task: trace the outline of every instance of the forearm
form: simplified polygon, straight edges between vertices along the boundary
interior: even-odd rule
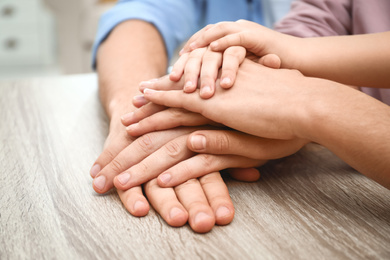
[[[342,36],[315,38],[307,38],[303,39],[301,49],[303,54],[298,69],[307,76],[324,78],[351,85],[384,88],[390,88],[390,78],[389,74],[390,68],[390,49],[388,46],[390,39],[390,32],[383,33],[347,36]]]
[[[390,125],[390,107],[358,91],[349,88],[340,84],[317,79],[311,79],[314,84],[323,90],[319,99],[309,101],[310,106],[307,110],[310,116],[306,117],[310,123],[305,125],[306,132],[304,135],[308,139],[321,144],[329,149],[355,169],[376,181],[385,187],[390,188],[390,137],[389,133]]]
[[[120,24],[113,30],[105,41],[100,45],[97,55],[97,70],[99,77],[99,93],[101,101],[109,117],[113,116],[117,117],[126,112],[132,109],[131,100],[133,96],[139,94],[138,87],[140,81],[162,76],[166,72],[167,64],[167,57],[163,40],[155,27],[148,23],[137,20],[130,20]]]

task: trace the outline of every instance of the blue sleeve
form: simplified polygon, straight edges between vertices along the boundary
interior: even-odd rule
[[[197,18],[200,12],[199,7],[193,0],[134,0],[121,0],[111,9],[102,16],[99,22],[97,34],[92,51],[92,67],[96,68],[96,54],[99,46],[107,37],[113,28],[123,21],[134,19],[142,20],[153,24],[159,31],[164,41],[169,60],[178,46],[195,32],[197,28]]]

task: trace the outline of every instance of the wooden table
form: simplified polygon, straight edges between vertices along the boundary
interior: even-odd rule
[[[153,210],[144,218],[133,217],[125,210],[115,192],[104,196],[96,195],[91,186],[89,171],[91,165],[100,153],[107,133],[107,119],[98,99],[96,75],[90,74],[55,78],[14,81],[0,84],[0,211],[0,259],[390,259],[390,191],[361,175],[352,169],[327,150],[317,145],[309,145],[300,152],[287,158],[272,162],[262,168],[262,179],[255,183],[242,183],[227,179],[228,185],[236,210],[235,220],[228,226],[216,227],[209,233],[201,235],[192,232],[188,225],[180,228],[171,228]]]

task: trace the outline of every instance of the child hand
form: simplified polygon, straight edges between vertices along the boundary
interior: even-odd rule
[[[196,33],[189,39],[179,54],[183,55],[194,50],[208,45],[212,51],[219,52],[233,46],[242,46],[248,51],[259,57],[262,57],[268,54],[275,54],[280,57],[283,62],[283,68],[297,69],[295,64],[301,56],[298,52],[302,49],[299,48],[300,42],[300,38],[295,37],[283,34],[267,28],[259,24],[243,20],[239,20],[236,22],[223,22],[207,26]]]
[[[221,70],[221,80],[220,84],[222,88],[230,88],[234,83],[238,68],[243,61],[246,55],[246,50],[242,47],[235,46],[228,48],[222,52],[215,52],[206,47],[193,50],[192,52],[183,54],[175,64],[174,63],[173,69],[169,77],[173,81],[178,82],[184,75],[184,85],[183,89],[185,93],[190,93],[194,92],[199,84],[200,88],[200,96],[205,99],[212,97],[215,91],[215,84],[220,68]],[[200,82],[197,81],[199,77]]]

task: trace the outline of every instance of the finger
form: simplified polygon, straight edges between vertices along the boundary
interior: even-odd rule
[[[131,167],[127,169],[119,175],[114,179],[114,184],[117,189],[126,190],[130,188],[135,186],[140,185],[152,179],[157,177],[158,175],[179,162],[193,156],[194,153],[186,147],[186,143],[187,135],[183,135],[170,141],[138,163]]]
[[[258,60],[258,63],[268,67],[270,68],[277,69],[281,68],[281,60],[279,56],[275,54],[268,54],[262,57]]]
[[[96,192],[100,193],[104,193],[111,189],[114,185],[113,183],[114,177],[138,163],[155,151],[168,142],[178,136],[188,133],[193,130],[183,128],[170,131],[157,132],[148,134],[138,138],[129,145],[129,143],[125,143],[125,147],[121,147],[120,152],[112,153],[112,150],[105,150],[102,155],[98,158],[97,163],[105,166],[97,174],[93,182],[93,187]],[[104,155],[107,157],[102,157]]]
[[[182,55],[186,53],[191,52],[192,50],[189,45],[193,42],[204,32],[208,30],[214,26],[214,24],[209,24],[197,32],[192,36],[190,38],[183,47],[179,54]]]
[[[200,77],[200,96],[205,99],[209,98],[213,96],[215,91],[215,83],[217,79],[218,73],[222,63],[222,53],[218,52],[214,52],[208,49],[203,56],[202,64],[201,68]]]
[[[238,46],[233,46],[235,47],[230,47],[225,50],[223,54],[223,58],[222,69],[220,86],[223,88],[230,88],[234,84],[238,70],[239,67],[244,60],[246,55],[246,51],[245,48]]]
[[[197,49],[192,51],[189,55],[187,62],[185,66],[184,75],[184,86],[183,88],[184,92],[190,93],[194,91],[197,88],[199,75],[200,75],[200,71],[202,63],[203,56],[208,48],[200,48],[202,49]]]
[[[117,190],[118,194],[123,204],[128,211],[134,216],[140,217],[144,216],[148,213],[150,208],[149,204],[147,200],[143,195],[142,189],[140,185],[136,187],[132,188],[125,191]]]
[[[199,179],[200,183],[210,205],[214,213],[217,226],[218,225],[227,225],[233,220],[234,216],[234,208],[226,185],[221,177],[220,173],[215,172],[206,175],[200,178]]]
[[[148,117],[158,112],[162,111],[167,108],[166,107],[152,103],[148,103],[142,107],[132,112],[126,114],[121,117],[122,124],[125,126],[129,126],[130,125],[138,122],[143,119]]]
[[[197,126],[210,124],[214,123],[208,119],[197,113],[194,113],[184,109],[176,108],[170,108],[157,113],[156,113],[139,121],[138,123],[130,125],[126,128],[128,134],[134,136],[139,136],[148,133],[156,131],[169,129],[174,128],[180,126]]]
[[[176,196],[175,191],[171,188],[162,188],[158,186],[156,180],[154,179],[144,185],[146,195],[150,203],[153,207],[168,224],[175,227],[182,226],[187,223],[188,218],[188,214],[186,210],[180,202]]]
[[[177,60],[173,66],[171,73],[169,75],[169,79],[176,82],[180,80],[184,72],[184,69],[190,54],[186,53],[182,55],[181,55],[179,59]]]
[[[199,153],[226,154],[234,154],[247,157],[249,158],[265,160],[281,158],[292,154],[296,152],[304,146],[308,141],[300,139],[287,140],[283,140],[263,138],[254,136],[237,131],[225,130],[209,130],[205,131],[201,130],[195,132],[190,135],[187,141],[188,148]]]
[[[235,22],[220,22],[211,27],[207,30],[202,31],[197,37],[190,42],[190,40],[188,46],[190,50],[210,45],[213,42],[227,35],[240,31],[241,25]],[[225,49],[220,48],[217,46],[218,50],[216,48],[212,48],[212,50],[217,51],[221,51]]]
[[[165,187],[170,187],[175,186],[184,182],[190,179],[200,177],[211,172],[215,172],[229,168],[250,167],[254,167],[262,164],[262,161],[252,159],[245,157],[233,155],[223,155],[203,154],[199,154],[186,160],[180,162],[176,164],[170,168],[160,174],[157,179],[160,186]]]
[[[149,81],[144,81],[139,84],[139,89],[142,93],[146,87],[147,88],[158,90],[182,90],[183,88],[183,80],[176,82],[170,80],[168,75],[166,75],[158,79],[154,79]]]
[[[227,171],[230,175],[233,178],[238,181],[250,182],[254,182],[257,181],[260,177],[260,172],[255,168],[231,168],[227,169]]]
[[[126,133],[122,134],[114,135],[109,135],[105,143],[103,151],[96,160],[93,165],[90,171],[91,178],[94,178],[93,183],[94,190],[100,193],[104,193],[105,192],[112,187],[112,179],[108,179],[105,176],[99,177],[99,174],[103,168],[104,168],[127,146],[133,142],[133,137],[128,136]],[[108,187],[100,192],[100,189],[95,189],[96,185],[98,187]]]
[[[132,100],[132,104],[136,107],[139,108],[147,104],[148,102],[144,97],[143,95],[138,95],[134,96]]]
[[[207,232],[211,230],[215,224],[215,219],[213,211],[210,206],[199,182],[197,179],[192,179],[174,188],[177,196],[179,200],[188,212],[189,216],[188,222],[191,227],[194,231],[199,233],[203,233]]]
[[[144,89],[144,95],[146,99],[156,104],[163,105],[169,107],[183,108],[193,112],[202,114],[202,112],[204,105],[207,100],[203,100],[198,93],[185,94],[180,91],[173,90],[171,91],[159,91],[151,89]]]
[[[230,34],[222,37],[210,43],[210,48],[215,51],[221,51],[225,50],[230,47],[236,46],[240,46],[250,50],[252,50],[247,47],[252,47],[252,42],[247,43],[249,42],[246,38],[246,34],[241,32],[238,33]]]

